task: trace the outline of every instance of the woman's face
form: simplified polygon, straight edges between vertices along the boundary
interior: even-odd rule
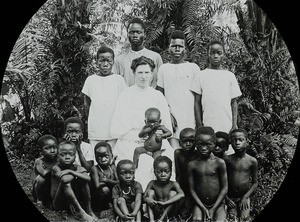
[[[149,87],[151,79],[152,79],[152,72],[150,67],[147,63],[147,65],[140,65],[136,68],[135,75],[135,82],[137,86],[143,89]]]

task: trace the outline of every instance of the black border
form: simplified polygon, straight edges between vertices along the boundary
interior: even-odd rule
[[[43,0],[28,0],[24,1],[20,0],[14,1],[1,1],[0,6],[1,10],[0,14],[1,18],[1,77],[6,67],[7,61],[14,45],[19,35],[34,13],[47,1]],[[4,149],[1,149],[2,162],[1,168],[5,168],[0,171],[6,173],[1,180],[2,194],[1,211],[7,220],[16,221],[20,220],[23,221],[30,220],[47,221],[34,206],[23,191],[18,183],[14,174],[8,162]],[[299,197],[299,190],[300,184],[297,178],[297,169],[300,169],[299,164],[299,151],[296,151],[295,155],[286,177],[280,188],[275,194],[272,200],[266,207],[255,219],[255,221],[270,221],[275,220],[290,221],[294,221],[297,214],[298,206],[296,197]],[[292,1],[254,0],[266,13],[271,19],[283,37],[286,44],[295,63],[299,82],[299,54],[299,41],[298,30],[299,12],[296,1]],[[299,136],[297,149],[300,146],[299,141]]]

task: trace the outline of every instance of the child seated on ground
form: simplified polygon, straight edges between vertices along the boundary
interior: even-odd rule
[[[109,208],[109,203],[112,203],[112,187],[118,183],[117,173],[116,168],[114,164],[112,164],[113,157],[112,156],[111,146],[106,142],[99,142],[94,146],[95,157],[97,164],[93,166],[90,173],[91,179],[91,187],[92,207],[94,211],[104,210]]]
[[[190,191],[195,203],[193,214],[193,221],[203,221],[207,220],[214,221],[226,221],[226,215],[224,199],[228,189],[227,178],[226,165],[224,160],[213,155],[212,152],[216,143],[216,137],[213,128],[209,127],[199,127],[196,132],[195,140],[195,144],[198,154],[197,159],[189,162],[187,169]]]
[[[172,161],[168,157],[164,156],[158,156],[154,161],[154,171],[156,179],[149,182],[146,189],[144,196],[144,200],[148,207],[149,218],[151,222],[158,220],[159,221],[165,221],[168,217],[176,216],[175,213],[171,213],[171,211],[174,206],[174,204],[184,197],[184,193],[179,184],[175,181],[170,180],[172,169]]]
[[[227,198],[228,206],[227,210],[228,216],[229,221],[248,221],[250,214],[250,197],[258,186],[257,177],[257,159],[245,153],[249,144],[248,141],[248,135],[246,131],[242,129],[236,129],[230,132],[230,138],[232,146],[235,152],[234,154],[224,157],[227,166],[228,182],[228,191]]]
[[[161,155],[162,140],[167,138],[171,136],[172,134],[170,130],[168,129],[163,125],[161,125],[160,112],[157,108],[150,108],[146,110],[145,115],[145,122],[146,124],[142,129],[138,136],[141,138],[145,138],[144,146],[135,148],[133,159],[134,164],[135,168],[139,168],[138,167],[139,156],[143,153],[146,153],[153,157],[154,159],[159,156]]]
[[[185,128],[180,132],[179,137],[179,143],[181,147],[180,149],[176,149],[174,153],[175,168],[176,174],[176,180],[179,184],[181,188],[184,192],[185,196],[180,202],[180,207],[178,207],[182,212],[182,216],[186,216],[191,213],[192,207],[192,198],[191,198],[189,189],[187,173],[187,166],[190,161],[195,159],[197,155],[196,151],[195,150],[195,130],[191,128]]]
[[[51,181],[51,188],[52,206],[53,210],[70,210],[73,214],[78,213],[79,217],[85,221],[92,222],[97,221],[97,218],[93,212],[91,206],[91,198],[90,194],[89,183],[91,179],[86,169],[85,168],[74,163],[76,155],[76,146],[73,142],[69,141],[64,141],[58,144],[58,165],[53,166],[52,170]]]
[[[123,159],[118,162],[117,167],[117,172],[119,183],[114,186],[112,190],[113,207],[115,212],[117,215],[117,222],[120,218],[121,221],[134,221],[141,222],[141,213],[140,211],[142,199],[142,194],[143,192],[141,184],[135,180],[135,171],[134,166],[132,161],[127,159]]]
[[[92,146],[88,143],[82,141],[83,137],[83,131],[84,127],[83,123],[81,119],[77,117],[70,117],[65,120],[64,125],[64,139],[67,140],[72,141],[76,146],[75,163],[87,169],[88,173],[94,164],[95,157],[94,159],[94,154]]]
[[[213,151],[213,154],[218,157],[223,159],[224,155],[226,155],[226,151],[228,150],[230,144],[229,135],[226,133],[221,131],[217,131],[219,132],[216,132],[216,145]]]
[[[41,151],[41,157],[37,158],[34,163],[34,174],[33,187],[32,192],[34,200],[38,205],[43,205],[50,208],[51,202],[50,190],[51,180],[51,174],[52,168],[57,162],[57,142],[56,138],[49,134],[41,136],[38,140],[38,145]]]

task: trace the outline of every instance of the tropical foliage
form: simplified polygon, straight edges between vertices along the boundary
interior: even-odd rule
[[[4,81],[19,96],[23,113],[10,127],[12,146],[11,151],[20,156],[24,154],[31,159],[37,156],[36,140],[41,134],[50,133],[59,138],[62,134],[62,122],[67,116],[74,115],[83,116],[83,106],[80,91],[87,76],[97,71],[94,61],[96,49],[103,44],[109,45],[118,51],[129,49],[126,40],[126,24],[131,17],[136,16],[143,18],[147,26],[146,46],[160,53],[165,63],[169,61],[168,48],[168,39],[174,29],[183,29],[186,36],[188,52],[186,59],[197,63],[203,70],[206,66],[206,43],[212,39],[221,39],[226,44],[226,56],[225,67],[234,72],[240,84],[243,95],[239,100],[239,126],[248,130],[251,143],[249,153],[257,158],[259,163],[259,186],[254,196],[252,215],[257,215],[269,201],[282,182],[292,160],[297,141],[298,128],[294,123],[296,118],[295,113],[299,113],[299,90],[292,59],[282,38],[271,21],[254,2],[249,0],[243,5],[239,1],[211,0],[143,0],[139,1],[121,0],[108,1],[102,0],[53,0],[47,2],[34,16],[21,34],[12,52],[6,71]],[[220,26],[216,24],[216,18],[222,18],[223,12],[237,17],[235,30],[228,26]]]

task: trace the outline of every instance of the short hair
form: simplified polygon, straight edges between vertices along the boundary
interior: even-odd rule
[[[58,144],[58,151],[60,147],[64,145],[70,145],[74,147],[76,150],[76,146],[75,143],[69,140],[65,140],[63,141]]]
[[[183,31],[179,30],[175,30],[174,33],[173,31],[170,37],[170,39],[180,39],[185,40],[185,36]]]
[[[41,148],[42,148],[46,140],[52,140],[56,142],[57,144],[57,139],[53,136],[49,134],[46,134],[40,137],[39,138],[37,142],[38,146]]]
[[[154,70],[155,66],[155,64],[153,60],[147,57],[143,56],[142,56],[140,57],[139,57],[133,60],[131,66],[132,71],[135,72],[137,67],[141,65],[149,65],[152,72]]]
[[[137,17],[133,17],[135,18],[132,18],[129,22],[127,26],[127,30],[128,30],[130,25],[136,23],[136,24],[140,24],[145,31],[146,29],[145,23],[142,21],[143,20]]]
[[[216,136],[217,138],[221,138],[225,139],[226,143],[229,144],[230,144],[230,140],[229,135],[228,133],[222,131],[218,131],[217,133],[216,131]]]
[[[219,40],[213,40],[209,42],[207,46],[207,52],[209,52],[209,48],[213,45],[218,44],[222,46],[224,53],[225,51],[225,46],[223,42]]]
[[[212,136],[213,140],[216,141],[216,137],[215,132],[213,128],[209,126],[200,126],[202,127],[198,127],[196,131],[195,139],[201,134],[205,135],[209,135]]]
[[[83,121],[79,118],[77,117],[70,117],[68,118],[64,121],[64,132],[66,129],[68,124],[72,123],[76,123],[80,124],[82,131],[84,127]]]
[[[195,129],[191,128],[187,128],[189,127],[182,129],[179,135],[179,139],[183,139],[182,138],[186,133],[191,132],[195,133]]]
[[[120,171],[121,166],[125,164],[130,164],[134,166],[133,161],[132,161],[128,159],[122,159],[124,160],[120,160],[117,165],[117,173],[121,172]]]
[[[153,168],[156,169],[158,165],[158,164],[163,162],[167,163],[171,170],[172,168],[172,161],[169,157],[165,156],[159,156],[155,158],[153,164]]]
[[[150,107],[152,108],[148,108],[145,112],[145,116],[146,118],[148,114],[151,113],[155,112],[158,113],[159,119],[161,115],[160,110],[154,107]]]
[[[102,147],[106,147],[110,153],[111,155],[112,153],[112,149],[109,143],[105,142],[106,141],[103,141],[99,142],[95,145],[94,150],[95,153],[97,149],[97,148]]]
[[[110,48],[106,46],[102,46],[98,49],[97,54],[97,56],[96,57],[98,61],[100,54],[107,53],[107,52],[112,54],[113,58],[115,58],[115,56],[114,51]]]
[[[248,132],[246,130],[238,128],[239,129],[235,129],[233,130],[229,133],[230,139],[234,133],[238,132],[243,133],[246,139],[248,139]]]

